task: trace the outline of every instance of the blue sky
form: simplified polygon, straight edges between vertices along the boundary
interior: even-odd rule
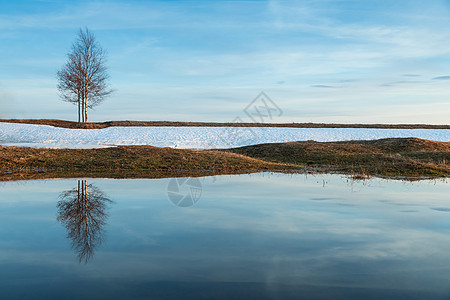
[[[450,0],[414,1],[293,1],[282,0],[256,1],[21,1],[0,0],[0,118],[45,118],[76,119],[76,107],[60,100],[56,88],[56,72],[63,64],[80,27],[88,27],[108,53],[108,65],[115,94],[89,114],[92,121],[133,119],[138,120],[231,121],[238,117],[251,122],[242,110],[263,90],[284,112],[272,122],[416,123],[449,124],[450,109]]]

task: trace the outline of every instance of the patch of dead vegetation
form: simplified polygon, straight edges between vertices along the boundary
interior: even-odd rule
[[[135,121],[131,120],[98,122],[92,122],[80,124],[71,121],[52,119],[0,119],[0,122],[48,125],[58,127],[74,129],[100,129],[113,126],[165,126],[186,127],[190,127],[194,126],[199,127],[277,127],[300,128],[371,128],[394,129],[450,129],[450,125],[413,124],[345,124],[323,123],[228,123],[206,122],[153,121]]]
[[[159,173],[172,175],[188,173],[215,174],[236,174],[266,171],[299,172],[335,172],[348,174],[357,179],[364,179],[370,176],[384,176],[394,178],[408,178],[412,179],[450,177],[450,143],[430,141],[414,138],[395,138],[369,141],[323,142],[308,141],[286,143],[264,144],[231,149],[213,150],[196,150],[165,148],[146,146],[124,146],[96,149],[60,149],[13,147],[0,147],[0,180],[10,180],[15,177],[22,178],[30,178],[54,176],[59,177],[81,176],[132,178],[157,178]]]
[[[449,165],[450,155],[450,143],[432,141],[415,138],[390,138],[370,141],[322,142],[308,141],[302,142],[264,144],[225,150],[229,152],[241,154],[266,161],[299,165],[305,164],[311,167],[324,168],[330,171],[336,171],[365,176],[370,175],[420,177],[448,177],[450,173]]]

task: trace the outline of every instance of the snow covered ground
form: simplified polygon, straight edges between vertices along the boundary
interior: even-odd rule
[[[160,147],[189,148],[194,149],[228,148],[254,144],[312,140],[324,142],[329,141],[360,140],[368,140],[392,137],[415,137],[432,140],[450,142],[450,130],[446,129],[375,129],[353,128],[295,128],[233,127],[110,127],[103,129],[70,129],[60,128],[44,125],[37,125],[6,123],[0,123],[0,145],[9,146],[43,147],[62,148],[90,148],[105,147],[117,145],[150,145]]]

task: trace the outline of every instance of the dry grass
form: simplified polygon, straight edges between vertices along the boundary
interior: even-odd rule
[[[349,174],[356,179],[364,179],[370,176],[387,176],[393,178],[407,178],[411,179],[449,177],[450,143],[430,141],[414,138],[395,138],[370,141],[355,141],[322,143],[313,141],[257,145],[225,150],[208,150],[198,151],[183,149],[161,148],[149,146],[126,146],[98,149],[56,149],[13,147],[0,147],[0,180],[70,177],[150,178],[184,176],[201,176],[205,175],[246,173],[264,171],[300,171],[337,172]]]
[[[312,141],[256,145],[227,150],[221,150],[241,154],[266,161],[281,163],[302,164],[331,171],[345,172],[357,177],[365,177],[369,175],[388,176],[402,176],[418,178],[423,177],[449,177],[450,143],[446,142],[438,142],[414,138],[392,138],[370,141],[325,142],[325,143]]]
[[[180,173],[187,172],[204,172],[218,174],[223,174],[251,172],[270,170],[285,170],[285,164],[267,162],[237,154],[215,151],[198,151],[183,149],[161,148],[149,146],[127,146],[97,149],[54,149],[19,147],[0,147],[0,176],[11,178],[12,174],[23,174],[56,172],[74,174],[109,174],[114,177],[123,174],[129,174],[125,177],[131,176],[154,177],[156,172]]]
[[[0,122],[17,123],[33,124],[48,125],[57,127],[70,128],[99,129],[114,126],[179,126],[220,127],[279,127],[302,128],[373,128],[396,129],[450,129],[450,125],[411,124],[339,124],[317,123],[227,123],[205,122],[183,122],[161,121],[128,121],[130,120],[121,121],[91,122],[81,125],[76,122],[53,119],[0,119]]]

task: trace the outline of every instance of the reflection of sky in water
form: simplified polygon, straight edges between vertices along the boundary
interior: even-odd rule
[[[47,180],[0,183],[0,295],[43,296],[67,295],[96,297],[152,295],[158,297],[197,297],[199,289],[207,295],[221,293],[224,297],[250,290],[249,296],[288,297],[317,295],[335,297],[361,296],[367,293],[383,297],[416,296],[421,297],[450,296],[450,253],[450,184],[442,181],[405,182],[374,179],[366,182],[352,182],[339,175],[320,175],[314,176],[270,174],[207,177],[200,179],[203,189],[201,198],[192,208],[178,208],[167,200],[167,179],[143,180],[118,180],[88,179],[89,183],[98,187],[112,200],[105,228],[106,238],[87,265],[79,264],[66,236],[65,228],[56,221],[58,195],[63,191],[73,189],[78,180]]]

